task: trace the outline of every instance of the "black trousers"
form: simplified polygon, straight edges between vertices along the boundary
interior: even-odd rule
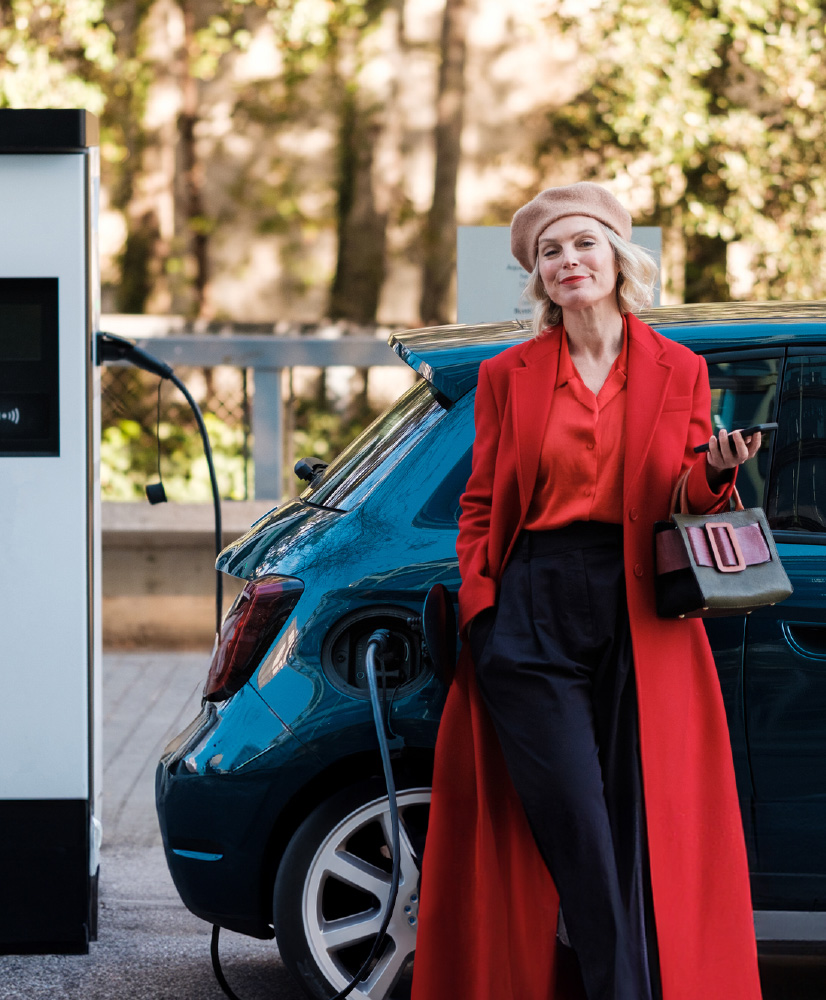
[[[558,531],[522,532],[506,568],[495,613],[474,622],[471,637],[479,689],[496,728],[506,763],[539,849],[558,890],[567,936],[577,956],[588,1000],[652,1000],[659,992],[646,852],[633,662],[624,581],[621,526],[579,521]]]

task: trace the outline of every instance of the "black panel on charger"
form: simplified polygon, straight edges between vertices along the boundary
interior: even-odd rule
[[[89,874],[89,803],[85,800],[0,800],[0,883],[4,905],[0,909],[0,954],[36,954],[87,953],[93,933],[92,904],[97,876]]]
[[[0,456],[60,456],[59,395],[58,278],[0,278]]]

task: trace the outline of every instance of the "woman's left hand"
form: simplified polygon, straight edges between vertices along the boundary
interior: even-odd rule
[[[712,488],[718,488],[727,478],[726,471],[743,463],[754,456],[760,448],[762,437],[760,431],[744,439],[739,429],[728,433],[725,429],[721,429],[718,436],[712,435],[709,440],[706,471],[709,484]]]

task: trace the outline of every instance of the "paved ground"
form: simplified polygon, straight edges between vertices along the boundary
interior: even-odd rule
[[[211,927],[190,914],[181,904],[166,868],[154,811],[154,769],[164,744],[196,715],[209,658],[208,653],[128,653],[104,657],[104,844],[101,860],[99,938],[86,956],[0,956],[0,999],[27,1000],[221,1000],[224,996],[214,979],[209,956]],[[304,996],[280,962],[275,945],[223,931],[221,941],[222,962],[228,981],[241,1000],[303,1000]]]
[[[209,956],[210,927],[190,914],[180,902],[167,872],[155,819],[153,779],[156,762],[165,743],[196,714],[208,660],[208,653],[132,654],[108,654],[104,661],[105,840],[101,866],[99,938],[87,956],[0,956],[0,1000],[220,1000],[224,996],[213,977]],[[280,962],[275,945],[224,932],[221,944],[222,960],[229,983],[242,1000],[303,1000],[303,994]],[[826,1000],[826,957],[794,959],[766,958],[761,961],[765,1000]]]

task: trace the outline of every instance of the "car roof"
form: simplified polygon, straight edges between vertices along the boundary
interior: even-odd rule
[[[703,303],[661,307],[639,311],[639,318],[669,338],[677,340],[696,350],[723,350],[741,347],[750,341],[763,348],[788,341],[791,335],[798,344],[826,342],[826,301],[809,302]],[[531,335],[528,325],[513,320],[482,324],[433,327],[393,333],[388,340],[396,354],[431,383],[440,395],[453,403],[475,386],[479,363],[511,346],[524,341]]]

